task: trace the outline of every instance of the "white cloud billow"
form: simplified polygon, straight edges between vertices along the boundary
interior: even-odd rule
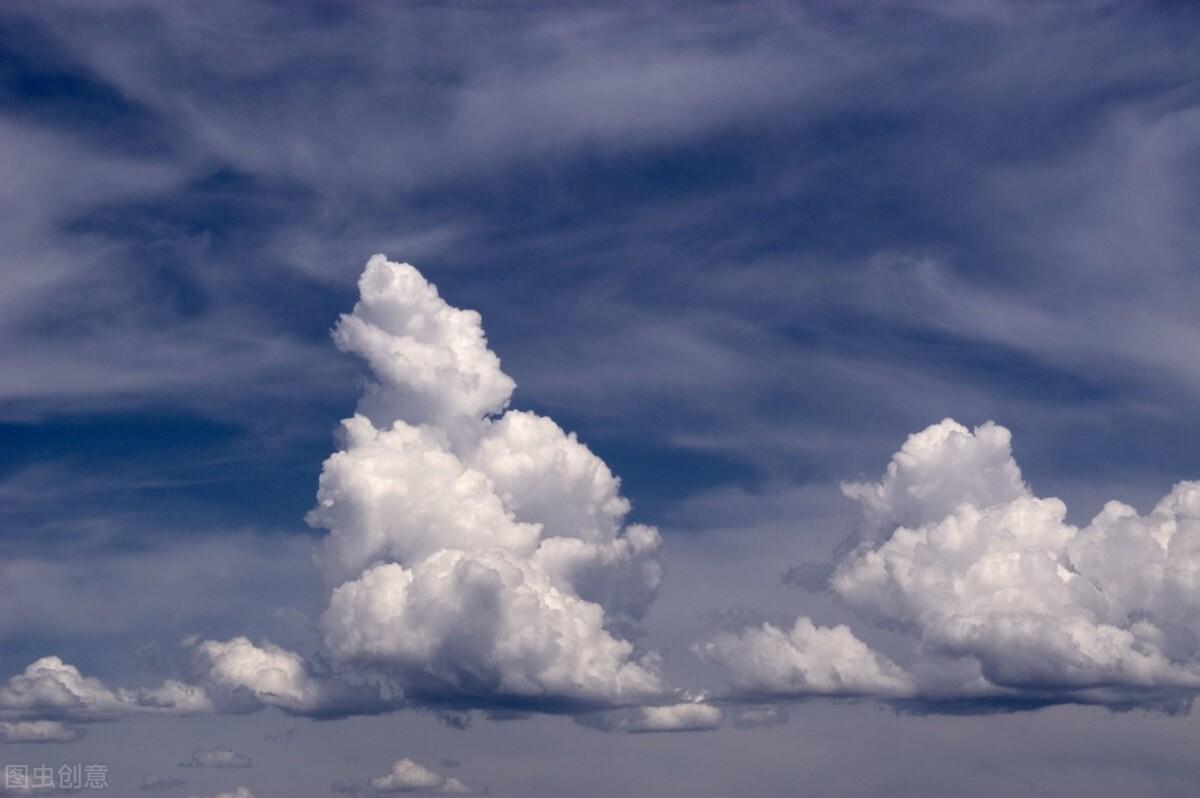
[[[817,627],[808,618],[800,617],[791,630],[784,630],[768,623],[720,635],[693,648],[702,658],[727,668],[733,688],[745,695],[798,695],[817,694],[837,696],[885,695],[898,697],[912,694],[913,686],[903,671],[887,658],[873,651],[845,626]]]
[[[309,674],[308,665],[300,655],[269,643],[258,646],[242,636],[225,642],[206,641],[195,644],[195,654],[210,684],[209,692],[225,695],[224,705],[233,705],[239,700],[239,691],[247,699],[294,712],[308,712],[319,708],[326,696],[321,684]]]
[[[359,280],[360,300],[333,330],[338,347],[364,357],[374,374],[355,415],[342,423],[342,448],[325,461],[310,524],[329,530],[315,557],[333,591],[320,625],[334,666],[317,675],[306,657],[263,640],[187,641],[197,672],[196,685],[173,681],[141,690],[113,690],[53,657],[40,660],[0,689],[0,721],[98,720],[136,712],[181,713],[250,710],[269,705],[294,714],[331,716],[394,709],[407,700],[448,700],[478,706],[517,701],[548,708],[633,705],[669,699],[655,653],[638,653],[630,641],[656,594],[663,573],[656,557],[662,541],[655,528],[625,522],[631,504],[620,495],[620,481],[589,448],[549,419],[524,411],[506,411],[515,384],[488,348],[478,313],[449,306],[415,268],[375,256]]]
[[[214,706],[203,689],[170,679],[157,687],[136,689],[110,688],[98,679],[86,677],[75,667],[53,656],[37,660],[0,687],[0,720],[66,720],[76,722],[106,720],[129,714],[191,714],[211,711]]]
[[[583,444],[548,419],[521,410],[504,412],[514,386],[487,345],[479,314],[450,307],[416,269],[375,256],[360,279],[361,301],[338,323],[334,336],[340,348],[363,356],[376,376],[354,417],[342,423],[344,448],[325,461],[311,524],[330,530],[317,559],[336,588],[322,622],[328,647],[339,663],[386,672],[415,695],[452,695],[483,703],[496,699],[634,703],[664,692],[654,656],[639,656],[626,639],[655,596],[662,572],[655,558],[661,542],[656,529],[624,523],[630,504],[619,494],[619,479]]]
[[[854,691],[891,698],[907,694],[898,687],[912,679],[908,695],[929,700],[977,699],[1037,703],[1071,702],[1186,708],[1200,685],[1200,482],[1181,482],[1145,516],[1123,503],[1111,501],[1083,528],[1066,523],[1066,506],[1057,498],[1037,498],[1025,484],[1012,454],[1009,431],[990,422],[972,430],[948,419],[910,437],[891,462],[880,482],[844,485],[846,495],[861,501],[871,535],[838,565],[830,583],[835,594],[862,617],[900,631],[916,641],[909,678],[854,639],[848,629],[821,629],[802,618],[789,636],[769,626],[722,637],[700,646],[701,654],[728,667],[736,691],[783,694],[839,694],[847,691],[837,673],[851,662],[885,662],[890,679],[880,682],[878,672]]]

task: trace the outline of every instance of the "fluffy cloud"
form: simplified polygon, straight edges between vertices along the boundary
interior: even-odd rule
[[[516,383],[501,371],[499,358],[488,348],[479,313],[452,307],[440,297],[437,290],[413,266],[389,262],[382,254],[371,258],[359,282],[360,298],[352,313],[341,316],[333,337],[340,349],[362,356],[376,375],[360,404],[360,411],[382,429],[401,419],[417,424],[428,423],[445,431],[478,425],[483,418],[501,411],[508,403]]]
[[[315,557],[333,591],[321,627],[333,664],[318,675],[306,658],[266,641],[255,643],[247,639],[189,641],[198,673],[195,686],[171,680],[156,688],[115,691],[53,657],[40,660],[0,689],[0,720],[96,719],[134,712],[247,711],[270,705],[290,713],[325,716],[391,710],[406,701],[445,701],[482,707],[519,702],[547,709],[640,704],[661,698],[666,691],[654,653],[640,653],[629,640],[656,595],[663,571],[656,558],[662,541],[654,528],[625,522],[631,505],[620,493],[620,481],[589,448],[549,419],[524,411],[505,411],[515,385],[487,344],[478,313],[449,306],[415,268],[375,256],[359,280],[360,300],[334,329],[337,346],[364,358],[375,375],[352,418],[342,424],[342,447],[324,462],[310,525],[329,530]]]
[[[226,746],[220,746],[213,748],[194,751],[189,760],[180,763],[179,767],[212,768],[223,769],[230,768],[243,769],[253,767],[253,762],[251,758]]]
[[[702,655],[727,667],[735,690],[744,693],[798,694],[865,694],[933,700],[1012,701],[1027,705],[1068,702],[1181,709],[1190,705],[1200,680],[1200,482],[1181,482],[1145,516],[1123,503],[1111,501],[1083,528],[1068,524],[1063,501],[1033,495],[1012,456],[1009,431],[990,422],[972,430],[948,419],[908,438],[879,482],[845,485],[845,493],[862,504],[870,535],[837,566],[830,583],[837,597],[866,619],[904,634],[914,641],[911,677],[855,639],[847,628],[821,629],[802,617],[790,634],[769,626],[720,637],[698,648]]]
[[[829,628],[815,626],[808,618],[800,617],[791,630],[782,630],[768,623],[720,635],[693,648],[703,658],[728,670],[733,687],[741,693],[751,695],[805,695],[816,694],[842,696],[869,695],[903,696],[912,693],[912,685],[902,670],[885,657],[872,651],[845,626]]]
[[[83,729],[73,726],[69,726],[57,721],[19,721],[15,722],[0,722],[0,743],[72,742],[83,737],[85,733]]]
[[[329,650],[340,664],[386,673],[413,696],[452,696],[479,704],[514,699],[540,702],[637,703],[664,691],[654,656],[639,656],[627,639],[655,596],[662,573],[656,555],[662,541],[654,528],[624,524],[631,505],[619,494],[620,482],[594,453],[552,421],[529,412],[504,411],[514,386],[487,345],[478,313],[451,308],[413,267],[375,256],[360,279],[360,303],[339,321],[334,336],[340,348],[363,356],[376,375],[355,416],[343,423],[343,448],[325,462],[310,524],[330,530],[317,557],[335,588],[322,622]]]
[[[387,774],[362,782],[334,785],[334,791],[346,794],[365,796],[401,794],[474,794],[480,791],[455,778],[439,774],[423,766],[408,758],[403,758],[394,762]]]
[[[307,664],[301,656],[269,643],[259,647],[242,636],[225,642],[207,641],[196,644],[195,652],[207,677],[216,688],[234,693],[242,691],[253,701],[293,711],[312,711],[320,705],[324,696],[321,686],[309,673]]]
[[[893,466],[875,490],[883,499],[869,505],[871,512],[893,521],[913,518],[911,497],[930,496],[929,509],[915,514],[919,524],[899,524],[881,546],[860,551],[839,566],[832,583],[837,596],[868,617],[908,628],[931,653],[974,660],[989,685],[1026,690],[1099,691],[1090,698],[1105,700],[1104,694],[1139,689],[1200,687],[1200,539],[1200,483],[1179,483],[1146,517],[1120,502],[1111,502],[1083,529],[1065,523],[1066,507],[1058,498],[1038,498],[1022,484],[1004,428],[986,424],[972,433],[949,419],[913,437],[904,447],[922,451],[927,482],[915,478],[906,491],[909,501],[888,497],[883,489],[893,474]],[[949,470],[962,467],[965,451],[984,475],[1005,477],[999,490],[971,473],[952,479],[939,478]]]
[[[1011,434],[1007,429],[990,422],[981,425],[973,433],[957,423],[948,419],[908,438],[891,460],[879,483],[844,483],[843,492],[860,503],[869,529],[886,535],[899,526],[913,528],[942,519],[964,502],[983,507],[1004,503],[1029,493],[1010,454]]]
[[[170,680],[157,687],[136,689],[111,689],[95,678],[83,676],[79,670],[56,657],[45,657],[34,662],[0,688],[0,718],[15,720],[67,720],[81,722],[110,719],[121,715],[143,713],[168,714],[187,714],[210,711],[213,704],[201,688]]]

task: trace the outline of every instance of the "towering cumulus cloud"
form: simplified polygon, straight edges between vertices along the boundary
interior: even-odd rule
[[[1186,709],[1200,685],[1200,482],[1181,482],[1146,515],[1113,500],[1083,528],[1066,523],[1066,506],[1056,498],[1038,498],[1026,485],[1012,456],[1009,430],[989,422],[972,431],[948,419],[908,438],[878,483],[844,485],[844,492],[862,504],[870,533],[863,545],[838,565],[831,582],[836,596],[867,620],[899,630],[914,639],[911,688],[898,692],[927,700],[982,700],[1033,703],[1073,702]],[[802,619],[790,635],[768,629],[743,631],[738,649],[727,635],[698,648],[699,653],[729,668],[734,687],[762,694],[792,695],[846,692],[847,678],[829,678],[840,672],[872,677],[855,683],[854,693],[896,696],[901,678],[844,629],[836,646],[829,639],[838,630],[821,630]]]
[[[449,306],[414,267],[372,257],[359,283],[361,298],[351,314],[342,316],[333,335],[340,349],[363,356],[375,375],[354,416],[343,423],[343,448],[325,462],[310,524],[330,530],[317,558],[334,591],[322,623],[328,648],[339,662],[388,674],[407,694],[459,701],[604,704],[638,702],[663,691],[654,657],[636,656],[628,636],[653,600],[662,572],[655,558],[661,540],[654,528],[624,524],[630,505],[619,493],[619,479],[585,446],[550,420],[532,413],[506,409],[515,386],[487,345],[478,313]]]
[[[53,657],[40,660],[0,689],[0,741],[70,741],[83,731],[64,722],[81,723],[135,713],[245,712],[270,705],[288,713],[323,716],[378,712],[421,703],[461,708],[498,706],[557,711],[583,711],[669,701],[654,653],[637,653],[631,640],[655,596],[661,579],[659,534],[652,527],[625,523],[631,504],[620,495],[620,482],[594,453],[548,418],[507,408],[515,385],[488,347],[478,312],[450,307],[414,267],[375,256],[359,280],[360,302],[335,325],[334,340],[341,349],[364,357],[374,375],[354,416],[342,422],[341,449],[325,460],[310,524],[329,531],[315,554],[331,593],[321,624],[328,655],[317,668],[307,657],[265,641],[188,639],[196,683],[169,682],[139,691],[113,690]]]

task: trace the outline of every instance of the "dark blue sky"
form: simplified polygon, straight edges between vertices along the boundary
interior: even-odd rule
[[[173,670],[180,638],[268,634],[282,645],[315,646],[311,622],[326,600],[309,560],[308,512],[338,421],[352,412],[367,371],[332,345],[328,330],[356,299],[355,279],[374,252],[416,265],[452,305],[481,311],[490,346],[519,385],[513,401],[575,431],[620,477],[637,519],[662,529],[667,578],[644,643],[667,651],[667,671],[682,681],[702,673],[686,646],[725,619],[844,618],[837,602],[780,583],[790,565],[827,560],[858,524],[837,483],[877,475],[907,436],[949,415],[970,426],[992,419],[1012,430],[1015,455],[1035,492],[1064,498],[1072,523],[1085,523],[1112,497],[1146,510],[1178,480],[1200,477],[1200,279],[1200,8],[1188,3],[845,2],[562,6],[229,2],[166,5],[119,0],[97,3],[7,2],[0,15],[0,662],[8,674],[51,652],[113,683],[144,683]],[[863,727],[863,749],[805,767],[816,794],[935,794],[924,773],[941,760],[935,749],[960,733],[981,768],[940,762],[973,795],[1011,795],[1004,759],[1022,755],[1021,737],[1066,734],[1059,761],[1028,760],[1035,773],[1118,755],[1117,776],[1080,771],[1052,783],[1073,794],[1111,780],[1141,794],[1183,795],[1197,786],[1182,767],[1194,720],[1112,718],[1101,710],[1068,709],[1004,720],[915,718],[825,704],[812,712],[850,747]],[[754,761],[748,782],[720,781],[722,793],[792,794],[786,762],[766,752],[816,744],[802,704],[776,742],[728,729],[683,741],[607,737],[541,717],[519,725],[529,746],[564,732],[588,748],[647,744],[629,765],[649,789],[598,773],[578,794],[705,794],[685,771],[698,759]],[[450,735],[444,755],[480,764],[469,774],[501,795],[561,794],[572,760],[505,751],[502,725]],[[214,741],[258,746],[272,717],[171,720],[163,769]],[[125,752],[158,732],[131,722],[93,733],[67,756],[92,744],[134,783],[157,769]],[[305,794],[300,776],[267,772],[260,762],[248,780],[258,796]],[[366,750],[388,727],[378,718],[345,722]],[[929,744],[892,757],[888,740],[912,733]],[[435,721],[420,713],[394,722],[414,739]],[[1097,721],[1119,755],[1079,736]],[[326,725],[294,744],[318,749]]]

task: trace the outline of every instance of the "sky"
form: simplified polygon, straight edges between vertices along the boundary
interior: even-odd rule
[[[538,796],[1194,795],[1200,657],[1200,279],[1200,9],[1191,3],[965,1],[582,4],[13,0],[0,7],[0,759],[0,796],[73,794],[58,768],[99,766],[109,794],[225,798],[472,794]],[[52,768],[54,786],[22,787],[8,769]]]

